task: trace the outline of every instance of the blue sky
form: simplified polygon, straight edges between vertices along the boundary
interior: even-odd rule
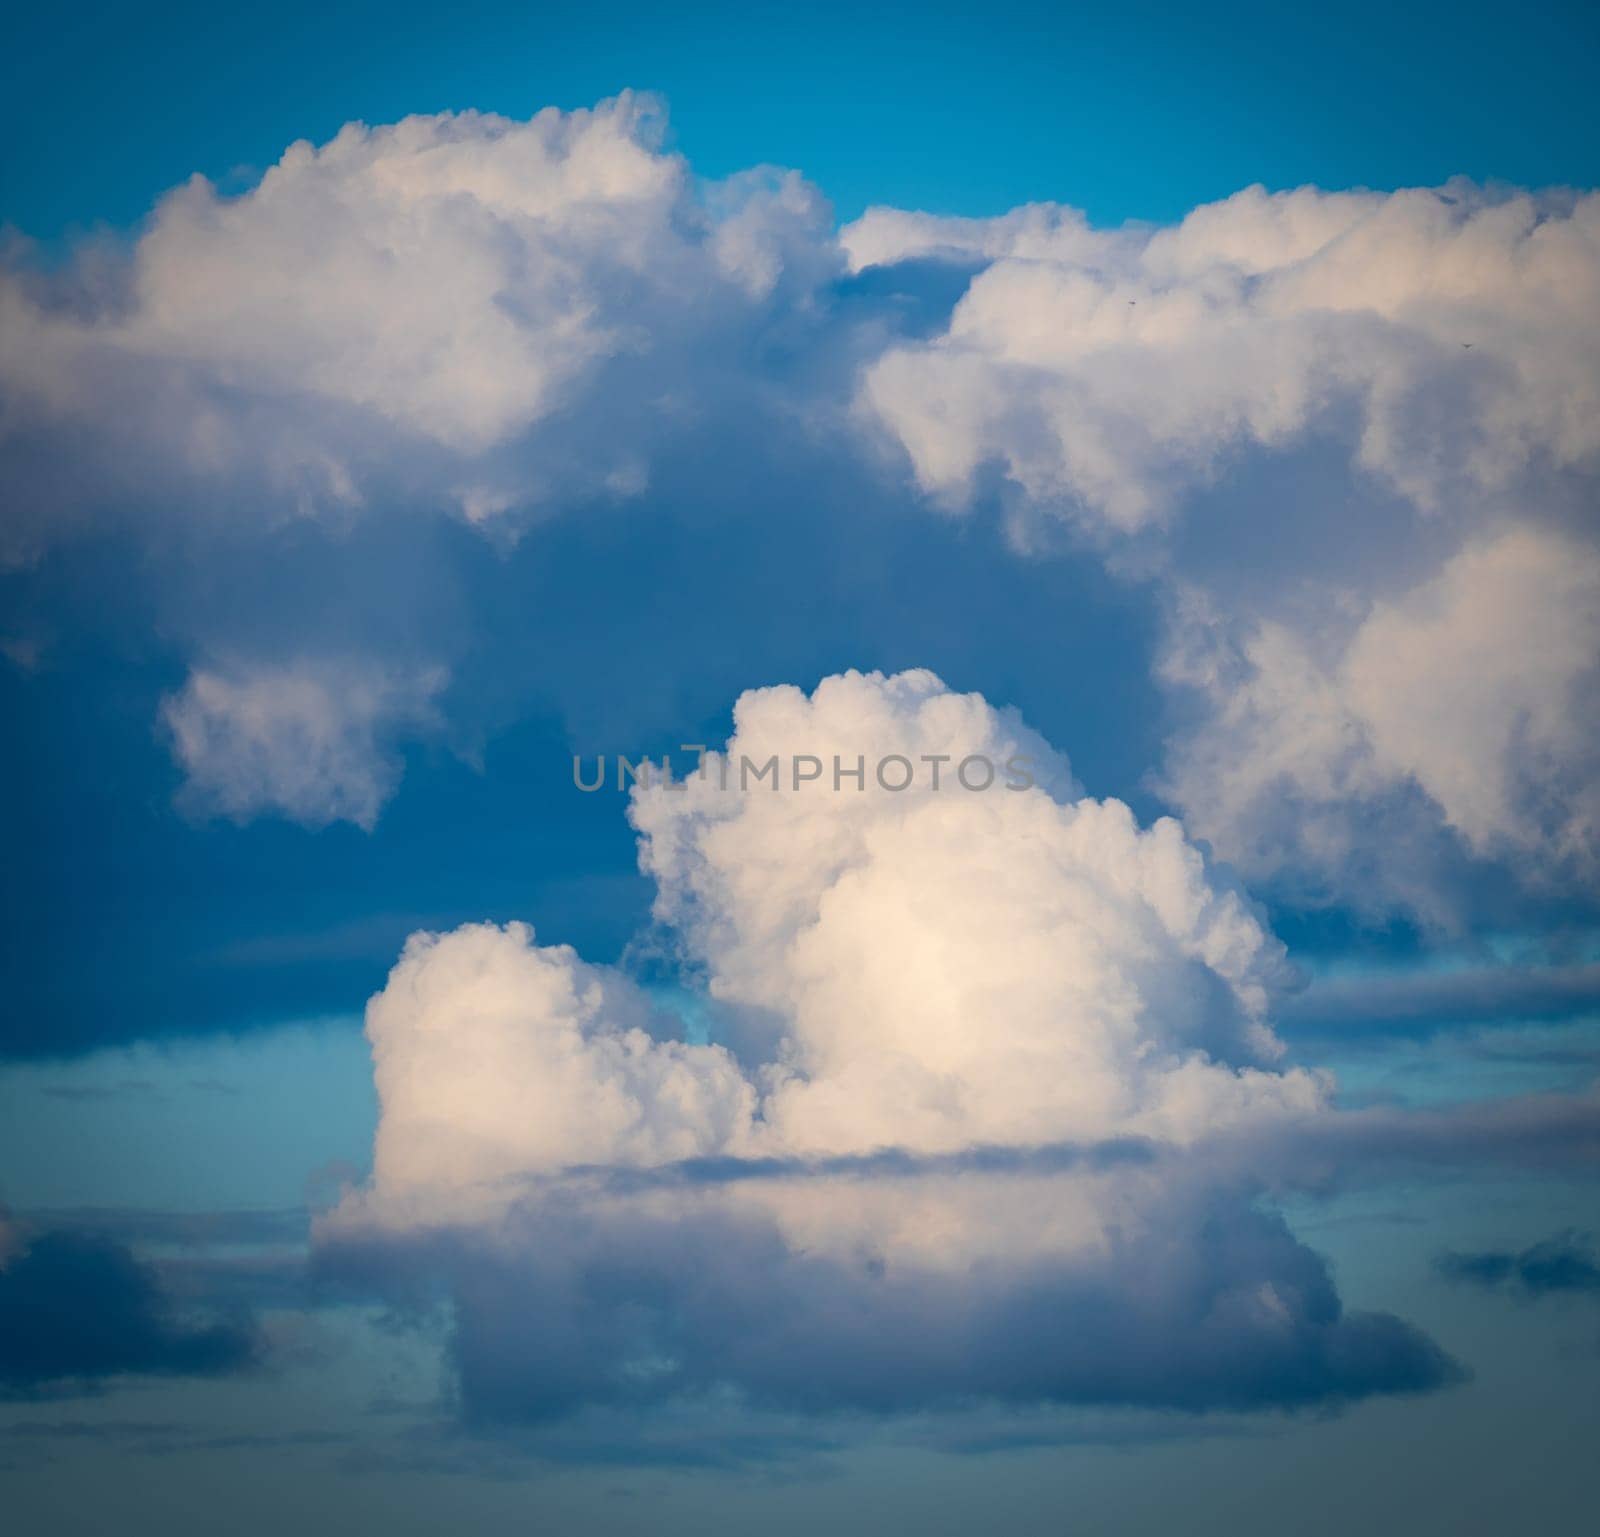
[[[1586,1504],[1600,1353],[1593,1170],[1600,1015],[1600,544],[1600,254],[1593,16],[1580,9],[1029,6],[418,8],[95,7],[19,19],[0,94],[0,719],[0,1504],[31,1530],[98,1531],[113,1505],[152,1530],[474,1529],[968,1531],[1563,1529]],[[581,793],[573,758],[692,757],[691,742],[729,753],[1026,756],[1036,790]]]
[[[1103,221],[1170,218],[1258,179],[1271,187],[1432,185],[1458,174],[1522,185],[1593,180],[1592,13],[1576,3],[1526,5],[1512,19],[1485,7],[1360,5],[1322,12],[1257,3],[1190,9],[1155,3],[1113,8],[1080,5],[646,6],[463,5],[446,24],[428,7],[359,4],[338,8],[169,6],[156,26],[141,7],[99,4],[76,9],[68,23],[39,12],[21,18],[6,72],[6,215],[32,235],[139,218],[155,195],[197,170],[216,178],[269,163],[293,137],[327,138],[352,117],[379,123],[410,113],[475,107],[520,115],[540,106],[583,107],[626,87],[661,91],[672,102],[675,139],[704,174],[716,176],[759,162],[802,167],[850,218],[872,203],[983,215],[1045,197],[1071,202]]]

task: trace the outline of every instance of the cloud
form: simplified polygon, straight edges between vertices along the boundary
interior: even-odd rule
[[[659,1401],[731,1389],[753,1403],[898,1411],[984,1399],[1204,1408],[1282,1407],[1439,1386],[1457,1370],[1428,1339],[1389,1315],[1345,1313],[1323,1263],[1253,1201],[1253,1181],[1204,1151],[1208,1138],[1261,1134],[1330,1114],[1321,1078],[1276,1067],[1269,1006],[1292,974],[1247,901],[1217,880],[1172,821],[1141,830],[1125,806],[1082,798],[1063,760],[1015,717],[919,673],[833,676],[808,695],[789,686],[748,691],[735,706],[735,734],[698,779],[634,790],[631,808],[657,905],[717,1040],[686,1042],[628,981],[514,925],[415,937],[367,1013],[381,1112],[371,1183],[317,1225],[323,1269],[403,1298],[442,1283],[454,1302],[453,1352],[466,1414],[484,1421],[549,1418],[588,1404]],[[822,778],[721,789],[720,765],[771,756],[948,764],[938,790],[926,771],[903,793]],[[952,775],[963,760],[1032,761],[1038,786],[968,790]]]
[[[923,486],[941,495],[968,496],[981,465],[993,460],[1032,502],[1095,526],[1126,532],[1170,516],[1183,490],[1210,477],[1234,447],[1277,448],[1344,407],[1357,413],[1357,462],[1421,505],[1434,508],[1458,484],[1501,490],[1536,456],[1561,466],[1592,466],[1600,445],[1600,388],[1592,362],[1600,279],[1600,198],[1486,194],[1464,183],[1390,194],[1244,191],[1164,229],[1095,232],[1075,210],[1043,205],[990,221],[948,220],[873,209],[840,237],[856,266],[947,252],[986,259],[940,337],[891,349],[867,370],[861,404],[900,439]],[[1460,411],[1445,421],[1444,400]]]
[[[11,535],[13,560],[34,556],[83,514],[85,482],[140,504],[147,480],[203,513],[268,521],[416,504],[512,532],[552,499],[636,495],[648,482],[651,443],[702,410],[730,371],[749,374],[739,351],[773,314],[793,312],[840,264],[825,233],[826,205],[797,175],[752,170],[703,189],[678,157],[661,151],[664,115],[653,98],[628,92],[589,111],[544,110],[525,122],[472,111],[413,117],[380,128],[352,122],[327,144],[293,143],[253,188],[230,198],[199,176],[165,196],[127,252],[88,247],[62,271],[35,271],[14,260],[0,278],[0,316],[8,336],[0,380],[26,488]],[[82,476],[30,472],[32,453],[86,437],[93,446]]]
[[[134,237],[84,244],[60,262],[35,261],[19,241],[0,255],[0,443],[10,494],[0,541],[0,568],[79,558],[124,538],[151,560],[139,622],[169,640],[192,676],[164,713],[197,810],[242,821],[259,814],[372,826],[400,771],[393,747],[426,732],[427,671],[451,664],[484,624],[475,554],[435,525],[467,526],[502,554],[533,525],[557,515],[602,517],[649,494],[662,457],[720,453],[728,439],[803,441],[823,414],[845,421],[848,390],[821,381],[849,373],[854,344],[831,317],[824,290],[844,272],[825,199],[796,173],[761,166],[709,183],[664,149],[664,112],[654,98],[627,92],[588,111],[543,111],[523,122],[471,111],[347,126],[327,144],[293,143],[253,187],[231,196],[197,176],[162,199]],[[479,740],[482,713],[504,719],[500,682],[458,702],[462,735]],[[503,617],[485,640],[491,660],[517,622]],[[37,648],[20,620],[11,650],[26,663]]]
[[[1159,674],[1174,692],[1177,724],[1163,787],[1195,832],[1248,875],[1297,901],[1340,902],[1446,925],[1460,920],[1468,869],[1490,864],[1532,889],[1592,894],[1597,850],[1594,754],[1583,730],[1600,672],[1600,558],[1587,516],[1599,460],[1600,197],[1451,185],[1389,194],[1245,191],[1163,228],[1095,230],[1075,211],[1042,204],[992,220],[952,220],[874,209],[840,235],[855,267],[938,258],[978,266],[943,332],[894,344],[863,368],[858,410],[898,445],[923,490],[958,511],[998,494],[1019,546],[1044,546],[1059,527],[1103,550],[1114,569],[1152,579],[1172,623]]]
[[[1542,1093],[1473,1100],[1439,1107],[1348,1109],[1261,1126],[1242,1125],[1223,1130],[1204,1151],[1222,1165],[1253,1176],[1263,1188],[1276,1192],[1328,1193],[1333,1190],[1428,1175],[1455,1177],[1481,1170],[1592,1171],[1600,1161],[1600,1093],[1593,1086],[1581,1093]]]
[[[1215,888],[1173,821],[1142,832],[1122,804],[1010,790],[1002,777],[977,794],[950,780],[968,757],[999,765],[1021,757],[1061,796],[1074,796],[1065,762],[1023,725],[972,695],[954,695],[929,673],[827,678],[809,698],[796,688],[749,691],[737,703],[729,759],[812,756],[830,768],[798,793],[727,795],[712,771],[677,794],[659,785],[635,796],[632,815],[645,840],[640,864],[659,884],[655,915],[684,936],[693,960],[708,970],[711,997],[753,1017],[784,1020],[794,1047],[794,1075],[773,1079],[765,1116],[790,1149],[837,1152],[895,1143],[929,1150],[979,1140],[1036,1140],[1065,1121],[1084,1137],[1150,1129],[1181,1134],[1187,1115],[1207,1121],[1229,1102],[1304,1101],[1316,1092],[1303,1078],[1251,1074],[1279,1048],[1263,1020],[1271,990],[1289,979],[1282,953],[1238,893]],[[931,771],[905,794],[833,786],[832,763],[881,762],[895,754],[917,764],[945,759],[943,790],[934,790]],[[970,1030],[971,1019],[1008,1016],[1019,1050],[993,1053]],[[1070,1037],[1056,1028],[1063,1009],[1081,1023]]]
[[[1567,1021],[1600,1015],[1600,962],[1560,966],[1479,965],[1439,970],[1376,972],[1318,979],[1306,992],[1285,1001],[1279,1013],[1280,1027],[1289,1027],[1296,1036],[1329,1040],[1389,1034],[1422,1036],[1465,1026],[1519,1025],[1534,1021]]]
[[[1600,1294],[1600,1269],[1591,1242],[1578,1233],[1566,1232],[1519,1251],[1491,1251],[1443,1254],[1437,1262],[1440,1272],[1451,1279],[1488,1288],[1511,1288],[1530,1298],[1569,1293]]]
[[[470,555],[418,531],[463,523],[501,548],[551,519],[670,518],[692,530],[708,504],[730,497],[855,551],[863,536],[813,506],[914,497],[950,509],[999,502],[1019,549],[1051,549],[1064,535],[1144,580],[1171,623],[1158,670],[1174,709],[1164,788],[1195,834],[1276,897],[1463,923],[1474,871],[1507,872],[1525,888],[1592,898],[1596,850],[1593,755],[1576,725],[1594,703],[1596,553],[1589,508],[1600,450],[1600,197],[1452,184],[1390,193],[1240,192],[1169,225],[1097,229],[1078,211],[1046,203],[979,220],[875,208],[836,234],[824,198],[797,173],[763,166],[710,182],[665,148],[661,104],[627,92],[590,110],[513,120],[469,111],[347,127],[324,146],[295,143],[252,189],[227,197],[199,178],[168,195],[127,245],[98,243],[50,269],[13,252],[0,270],[4,455],[15,492],[4,559],[27,563],[82,538],[211,539],[200,560],[267,568],[315,519],[350,605],[281,604],[249,625],[230,607],[156,591],[153,617],[201,682],[221,656],[250,658],[249,670],[351,667],[392,679],[449,663],[454,723],[469,738],[545,704],[512,652],[526,638]],[[197,808],[370,824],[393,783],[391,749],[381,746],[321,787],[278,786],[279,772],[195,774]],[[384,582],[451,594],[401,635],[376,589]],[[282,580],[316,590],[289,561]],[[817,496],[777,492],[814,479]]]
[[[187,1320],[162,1291],[154,1273],[115,1240],[84,1233],[55,1231],[18,1235],[9,1255],[0,1254],[0,1391],[20,1395],[91,1391],[107,1378],[136,1374],[213,1376],[240,1370],[254,1362],[258,1347],[251,1325],[237,1321],[204,1323]]]
[[[568,947],[538,948],[527,925],[476,924],[442,935],[415,934],[368,1014],[376,1083],[384,1108],[373,1153],[377,1187],[400,1196],[412,1191],[453,1192],[575,1162],[661,1162],[716,1151],[738,1141],[754,1110],[754,1096],[724,1048],[656,1041],[649,1032],[653,1012],[645,995],[618,973],[585,965]],[[474,1044],[462,1051],[464,1020]]]
[[[1216,1202],[1184,1200],[1145,1215],[1162,1218],[1071,1264],[1039,1255],[964,1253],[960,1265],[887,1263],[802,1246],[759,1210],[634,1211],[518,1204],[492,1232],[460,1234],[437,1249],[393,1247],[380,1258],[356,1248],[343,1261],[442,1273],[453,1288],[456,1316],[454,1356],[465,1411],[478,1422],[550,1419],[591,1403],[647,1404],[734,1388],[751,1403],[814,1410],[849,1407],[885,1413],[964,1406],[978,1400],[1120,1404],[1200,1410],[1286,1407],[1437,1387],[1459,1370],[1426,1338],[1391,1316],[1343,1312],[1323,1262],[1292,1239],[1280,1222],[1225,1197]]]
[[[1600,853],[1600,768],[1588,722],[1600,697],[1600,552],[1563,534],[1520,526],[1466,543],[1439,571],[1394,598],[1373,600],[1331,654],[1318,656],[1312,639],[1284,624],[1261,622],[1229,656],[1213,625],[1198,623],[1167,658],[1167,674],[1203,694],[1210,712],[1176,747],[1167,775],[1167,790],[1198,834],[1214,842],[1248,876],[1286,869],[1309,888],[1336,889],[1347,870],[1361,866],[1373,816],[1402,823],[1401,859],[1366,866],[1369,905],[1398,897],[1432,916],[1427,866],[1442,867],[1452,850],[1427,841],[1430,823],[1473,855],[1511,859],[1532,884],[1592,886]]]
[[[425,731],[436,722],[431,700],[444,687],[444,674],[435,668],[408,676],[387,675],[351,664],[303,663],[295,665],[193,670],[182,690],[164,699],[160,715],[187,777],[179,799],[193,811],[242,821],[270,812],[313,827],[347,820],[370,831],[399,780],[401,764],[393,743],[400,730]]]

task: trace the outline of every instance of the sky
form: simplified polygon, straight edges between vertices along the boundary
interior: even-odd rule
[[[347,1530],[784,1531],[1479,1531],[1575,1525],[1591,1505],[1600,1362],[1600,753],[1600,242],[1593,17],[1578,7],[1347,9],[1032,6],[340,7],[99,7],[20,18],[0,91],[0,967],[0,1507],[22,1532]]]
[[[140,219],[156,196],[196,172],[246,183],[298,136],[322,142],[348,121],[389,122],[408,114],[475,107],[524,117],[541,106],[585,107],[626,87],[658,91],[670,101],[674,138],[703,175],[722,176],[761,162],[802,169],[849,219],[873,203],[983,216],[1046,198],[1073,203],[1099,221],[1170,219],[1258,180],[1274,188],[1435,185],[1455,174],[1527,185],[1592,181],[1592,15],[1580,4],[1522,6],[1513,26],[1494,8],[1430,3],[1398,9],[1365,1],[1333,11],[1250,3],[1199,9],[1151,1],[1114,8],[1039,4],[727,5],[560,7],[467,3],[444,24],[432,7],[356,3],[337,10],[293,2],[272,7],[171,5],[153,22],[147,8],[122,4],[78,6],[67,19],[36,10],[19,17],[5,70],[6,217],[35,238]]]

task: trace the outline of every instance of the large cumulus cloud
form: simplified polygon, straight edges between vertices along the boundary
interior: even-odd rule
[[[1207,609],[1183,613],[1164,663],[1165,674],[1204,700],[1203,716],[1173,745],[1165,787],[1195,826],[1245,872],[1373,909],[1399,905],[1445,924],[1453,921],[1450,864],[1467,856],[1506,863],[1534,890],[1594,889],[1600,845],[1600,770],[1592,729],[1600,683],[1600,550],[1572,534],[1513,524],[1467,541],[1440,569],[1394,597],[1351,601],[1352,610],[1319,625],[1263,620],[1242,632]]]
[[[132,239],[97,241],[52,264],[13,242],[0,261],[0,448],[8,484],[0,572],[121,540],[160,557],[146,581],[150,625],[182,647],[188,682],[162,705],[164,735],[187,774],[186,805],[238,818],[273,813],[313,826],[344,819],[369,828],[394,785],[397,746],[437,731],[429,704],[461,641],[421,615],[401,641],[392,620],[340,625],[340,610],[385,612],[400,596],[381,590],[430,522],[465,523],[502,551],[543,518],[647,503],[660,449],[696,435],[803,438],[825,394],[790,377],[847,368],[852,347],[819,339],[829,326],[816,292],[843,271],[824,199],[796,174],[760,167],[708,184],[665,148],[661,105],[627,92],[588,111],[543,111],[524,122],[469,111],[345,128],[327,144],[294,143],[251,189],[230,196],[198,176],[162,199]],[[195,588],[250,585],[249,572],[316,540],[337,571],[335,609],[284,591],[272,613],[251,619]],[[25,601],[0,621],[9,657],[36,658],[40,644]],[[340,535],[376,523],[392,530],[380,559]],[[262,768],[244,765],[237,745],[260,751]]]
[[[454,1303],[456,1365],[469,1414],[537,1419],[591,1401],[630,1401],[731,1390],[755,1402],[896,1409],[990,1398],[1194,1408],[1284,1406],[1438,1386],[1455,1370],[1436,1346],[1392,1316],[1344,1312],[1324,1264],[1254,1202],[1249,1173],[1208,1153],[1207,1142],[1330,1115],[1321,1079],[1278,1066],[1269,1006],[1288,977],[1282,952],[1241,894],[1220,883],[1172,821],[1141,829],[1125,806],[1081,797],[1064,762],[1019,721],[922,673],[827,678],[810,696],[788,686],[746,693],[725,755],[709,754],[704,777],[635,790],[630,811],[702,1026],[689,1034],[632,983],[512,924],[415,937],[367,1014],[382,1112],[372,1182],[321,1225],[322,1263],[404,1295],[424,1275],[443,1279]],[[777,755],[830,765],[822,779],[721,786],[720,764]],[[930,768],[980,759],[1031,762],[1039,784],[974,790]],[[896,755],[924,768],[908,791],[832,782],[831,766]]]
[[[1600,387],[1592,361],[1600,283],[1600,197],[1489,196],[1467,185],[1391,194],[1248,191],[1196,210],[1173,228],[1097,232],[1072,210],[1042,206],[992,221],[938,220],[873,209],[841,237],[858,266],[941,253],[985,259],[942,335],[923,345],[894,347],[866,371],[863,403],[895,431],[928,489],[958,497],[993,459],[1036,504],[1124,532],[1170,514],[1188,485],[1216,473],[1228,453],[1288,443],[1342,408],[1355,414],[1357,462],[1429,509],[1465,488],[1504,490],[1532,461],[1591,469],[1600,450]]]
[[[1481,189],[1465,183],[1393,194],[1246,191],[1162,229],[1095,230],[1073,211],[1044,205],[985,222],[871,211],[841,236],[857,267],[928,258],[979,265],[943,333],[890,347],[862,373],[860,409],[898,442],[919,485],[950,506],[967,507],[996,476],[1019,544],[1036,544],[1061,525],[1101,546],[1119,568],[1158,578],[1173,632],[1161,670],[1184,707],[1165,786],[1194,829],[1231,860],[1297,894],[1454,922],[1462,862],[1495,862],[1531,886],[1593,892],[1596,766],[1588,739],[1600,645],[1592,505],[1600,453],[1600,198]]]
[[[711,352],[727,367],[781,285],[791,306],[828,270],[821,199],[796,177],[754,171],[705,189],[660,145],[662,114],[651,98],[625,94],[590,111],[543,111],[524,123],[474,112],[410,118],[377,129],[353,123],[322,147],[296,142],[251,190],[230,198],[200,177],[167,195],[126,252],[87,252],[63,272],[14,265],[0,284],[0,314],[7,337],[0,378],[14,432],[96,435],[100,473],[127,476],[143,468],[210,489],[213,515],[225,518],[253,479],[257,516],[350,510],[379,501],[422,500],[487,525],[566,495],[635,494],[647,483],[650,434],[703,408]],[[60,532],[45,517],[82,486],[58,476],[27,479],[11,534],[14,558]]]

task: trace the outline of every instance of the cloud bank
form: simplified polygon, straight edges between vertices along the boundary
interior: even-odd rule
[[[1445,926],[1472,924],[1474,872],[1592,904],[1597,856],[1593,715],[1600,646],[1600,563],[1591,515],[1600,447],[1600,196],[1455,184],[1389,193],[1246,190],[1164,227],[1101,228],[1054,203],[976,221],[879,208],[835,232],[823,196],[795,173],[761,168],[709,183],[666,148],[661,105],[630,93],[585,112],[541,112],[525,123],[471,112],[348,127],[323,147],[295,143],[250,191],[230,197],[198,179],[168,195],[126,247],[91,246],[53,270],[13,253],[0,269],[0,447],[13,488],[5,558],[22,564],[110,530],[139,544],[189,533],[292,546],[299,526],[466,524],[500,546],[554,519],[665,515],[652,495],[664,462],[753,454],[755,487],[827,473],[829,497],[864,504],[911,495],[933,511],[998,510],[1024,559],[1064,540],[1096,550],[1116,575],[1144,582],[1169,631],[1155,670],[1173,705],[1162,792],[1193,833],[1274,896]],[[215,613],[185,636],[192,679],[165,708],[196,809],[370,824],[393,785],[396,743],[429,732],[413,680],[478,647],[487,673],[508,626],[480,617],[469,642],[436,620],[393,642],[368,625],[357,647],[292,607],[239,642]],[[309,733],[322,768],[302,787],[273,770],[246,786],[225,745],[256,732],[278,763]],[[806,519],[805,498],[754,494],[749,516]],[[297,668],[315,676],[325,703],[284,704]],[[464,687],[450,701],[472,734],[488,709]],[[352,553],[347,577],[356,601],[379,578]]]

